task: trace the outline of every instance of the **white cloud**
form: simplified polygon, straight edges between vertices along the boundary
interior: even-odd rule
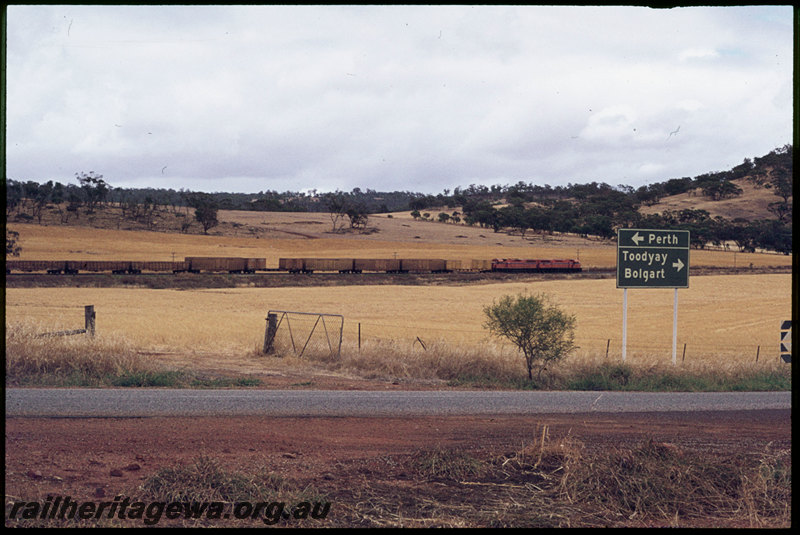
[[[683,50],[679,55],[679,59],[682,61],[697,59],[705,60],[708,59],[715,59],[719,57],[719,54],[716,50],[704,48],[694,48]]]
[[[635,134],[636,114],[632,107],[624,105],[616,105],[601,109],[587,119],[587,125],[581,132],[581,137],[592,142],[613,145],[631,141]]]
[[[790,142],[792,118],[792,7],[685,8],[666,10],[626,7],[464,6],[31,6],[8,8],[7,176],[19,179],[70,181],[75,173],[93,169],[113,184],[143,184],[211,190],[318,189],[408,189],[435,192],[461,185],[535,181],[554,185],[585,180],[636,185],[645,180],[691,175],[721,169]]]
[[[697,100],[691,99],[685,99],[687,100],[682,100],[676,103],[675,107],[677,110],[689,112],[695,112],[702,109],[706,107],[703,103]]]
[[[638,171],[640,175],[645,176],[652,177],[656,177],[663,173],[666,167],[665,163],[655,163],[649,162],[643,164],[639,166]]]

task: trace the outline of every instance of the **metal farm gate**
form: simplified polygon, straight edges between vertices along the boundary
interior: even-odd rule
[[[294,355],[300,357],[308,350],[315,353],[328,353],[329,356],[339,358],[341,353],[343,326],[344,319],[342,315],[274,310],[270,310],[266,318],[267,322],[263,352],[268,353],[288,351],[290,347]]]

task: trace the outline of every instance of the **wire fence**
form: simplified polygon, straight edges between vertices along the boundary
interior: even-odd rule
[[[334,353],[343,346],[358,350],[365,349],[372,344],[391,344],[405,348],[409,351],[427,351],[434,345],[446,345],[452,347],[472,347],[491,344],[510,351],[516,348],[509,342],[491,335],[488,330],[465,327],[459,328],[443,328],[410,324],[344,320],[342,325],[325,323],[314,315],[292,317],[291,322],[283,322],[275,338],[277,346],[285,348],[293,347],[294,354],[298,354],[297,347],[304,346],[304,350],[310,352]],[[781,349],[778,331],[775,340],[756,340],[748,344],[725,344],[678,339],[676,349],[676,363],[705,361],[722,362],[742,362],[765,363],[781,359]],[[576,355],[595,359],[622,360],[622,341],[620,336],[596,337],[582,336],[578,331],[575,338]],[[673,349],[671,340],[665,343],[653,342],[643,343],[629,338],[626,349],[626,359],[634,360],[638,357],[661,358],[671,363]]]

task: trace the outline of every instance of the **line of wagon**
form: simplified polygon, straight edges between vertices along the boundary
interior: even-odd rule
[[[406,259],[297,258],[280,258],[278,270],[294,273],[332,272],[347,273],[438,273],[461,272],[581,272],[580,262],[571,259],[557,260],[552,259],[542,260],[501,259],[485,260]]]
[[[581,266],[578,261],[570,259],[523,260],[519,259],[467,260],[424,259],[293,258],[280,258],[277,269],[267,267],[266,258],[220,257],[186,257],[181,261],[114,261],[92,260],[6,260],[6,273],[19,272],[43,272],[51,274],[76,274],[82,272],[125,274],[137,274],[145,272],[197,273],[239,273],[278,272],[310,274],[316,272],[341,273],[433,273],[468,272],[581,272]]]

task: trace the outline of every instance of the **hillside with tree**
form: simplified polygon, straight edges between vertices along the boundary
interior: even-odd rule
[[[618,228],[677,228],[690,230],[694,247],[735,244],[742,252],[763,249],[789,254],[792,250],[793,147],[789,144],[760,157],[748,158],[731,170],[671,179],[637,188],[597,182],[553,187],[520,181],[512,185],[472,185],[433,195],[403,191],[385,192],[356,188],[349,192],[290,192],[265,191],[249,194],[144,188],[116,188],[97,173],[75,173],[75,183],[6,180],[6,222],[93,226],[108,228],[191,233],[207,233],[218,225],[217,213],[221,210],[268,212],[314,212],[330,214],[333,232],[368,232],[370,214],[410,211],[413,217],[449,224],[461,224],[521,235],[571,233],[599,240],[613,240]]]

